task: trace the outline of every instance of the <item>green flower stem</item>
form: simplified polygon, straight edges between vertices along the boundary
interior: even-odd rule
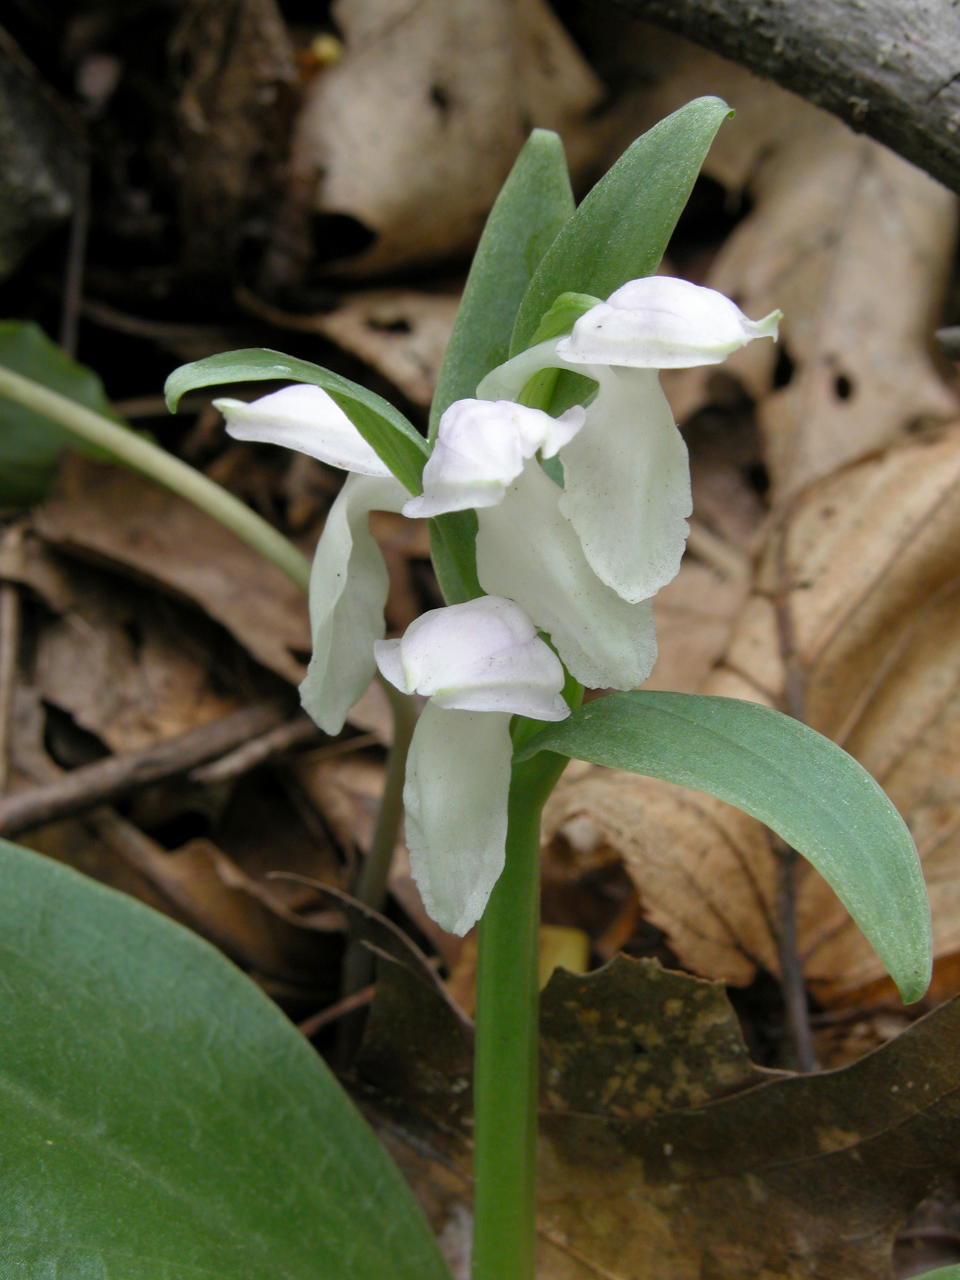
[[[505,869],[495,887],[479,927],[478,981],[474,1075],[475,1155],[473,1280],[533,1280],[535,1261],[537,1119],[538,1115],[538,955],[540,815],[544,803],[562,771],[564,762],[555,756],[515,767],[510,793]]]
[[[284,572],[306,592],[309,583],[310,561],[280,533],[243,503],[185,463],[126,428],[62,395],[8,369],[0,367],[0,395],[55,422],[80,439],[107,452],[116,459],[177,493],[217,520]]]

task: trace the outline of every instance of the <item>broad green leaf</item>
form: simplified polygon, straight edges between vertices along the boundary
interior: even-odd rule
[[[530,347],[541,318],[559,294],[577,290],[605,298],[625,281],[652,274],[658,265],[705,156],[722,121],[732,112],[718,97],[702,97],[674,112],[636,140],[587,195],[542,257],[520,305],[510,345],[511,355]]]
[[[152,910],[35,853],[0,840],[0,949],[2,956],[0,1103],[3,1155],[0,1165],[0,1275],[77,1280],[433,1280],[449,1280],[449,1273],[407,1188],[373,1135],[314,1051],[259,989],[207,943]]]
[[[14,506],[27,505],[41,500],[46,494],[54,478],[61,453],[68,447],[78,447],[76,438],[71,433],[42,416],[0,397],[0,504]],[[39,327],[30,322],[0,321],[0,365],[28,378],[116,421],[99,377],[89,369],[77,363],[47,337]]]
[[[960,1280],[960,1265],[952,1265],[929,1272],[917,1274],[913,1280]]]
[[[833,888],[876,951],[907,1003],[920,999],[929,984],[932,950],[929,909],[919,860],[909,830],[884,792],[860,764],[834,743],[793,718],[750,702],[709,696],[639,691],[615,694],[588,703],[564,721],[543,730],[517,753],[518,761],[544,750],[662,779],[712,794],[762,821],[811,862]]]
[[[536,128],[525,143],[489,215],[472,264],[439,377],[431,411],[430,438],[434,439],[442,411],[454,400],[473,397],[484,374],[506,360],[517,310],[539,261],[575,209],[562,143],[556,133]]]
[[[383,398],[348,379],[314,364],[267,349],[258,348],[223,353],[179,367],[167,379],[164,391],[171,412],[187,391],[238,382],[269,380],[301,382],[316,385],[328,392],[402,484],[415,494],[421,492],[421,474],[428,451],[426,442],[404,415]]]

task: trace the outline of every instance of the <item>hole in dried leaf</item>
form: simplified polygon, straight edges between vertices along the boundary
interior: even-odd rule
[[[781,341],[778,347],[778,354],[773,376],[773,385],[775,389],[787,386],[792,379],[795,369],[795,364],[789,353],[786,343]]]
[[[851,379],[846,375],[841,373],[836,376],[834,383],[834,390],[837,398],[843,401],[849,400],[854,395],[854,385]]]
[[[429,93],[429,99],[437,108],[441,115],[446,116],[449,112],[451,105],[451,98],[448,90],[442,85],[436,83],[430,86]]]
[[[668,256],[677,274],[686,276],[694,281],[701,280],[715,251],[727,238],[732,230],[751,210],[752,202],[740,192],[730,192],[714,179],[702,175],[697,179],[689,201],[678,222],[668,248]]]
[[[316,262],[326,262],[356,256],[370,247],[376,240],[377,234],[353,216],[336,213],[322,213],[314,216],[311,221],[311,234]]]
[[[366,321],[366,327],[373,331],[392,334],[408,334],[412,332],[412,327],[408,320],[402,317],[398,317],[389,320],[370,317]]]
[[[762,461],[755,461],[743,468],[743,475],[746,482],[753,491],[762,496],[768,492],[770,487],[770,481],[768,469]]]

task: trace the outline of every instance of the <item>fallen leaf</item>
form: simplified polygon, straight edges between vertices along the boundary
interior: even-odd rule
[[[711,1280],[892,1280],[893,1239],[902,1220],[936,1186],[960,1173],[960,1100],[954,1064],[960,1045],[960,1001],[950,1002],[859,1062],[839,1070],[808,1076],[759,1070],[749,1059],[732,1009],[719,986],[622,957],[590,976],[556,972],[542,996],[545,1109],[541,1117],[538,1275],[548,1280],[693,1280],[710,1275]],[[377,1033],[377,1062],[390,1063],[394,1080],[412,1081],[414,1104],[403,1107],[407,1095],[365,1079],[363,1093],[381,1133],[407,1173],[442,1238],[448,1228],[455,1245],[467,1211],[470,1160],[469,1131],[454,1104],[463,1090],[462,1051],[451,1014],[446,1033],[455,1047],[424,1065],[421,1038],[409,1032],[399,987],[389,994],[393,1017]],[[423,1020],[412,1001],[405,1013]]]
[[[310,639],[303,592],[285,575],[212,518],[179,497],[126,469],[107,467],[73,455],[62,469],[54,496],[35,512],[35,526],[47,542],[62,551],[122,567],[135,577],[188,600],[229,631],[256,660],[288,681],[299,682],[304,670],[297,656],[310,651]]]
[[[238,699],[227,694],[215,677],[227,664],[210,661],[223,642],[216,629],[175,601],[108,573],[47,553],[71,594],[72,603],[55,619],[41,626],[36,641],[35,678],[44,699],[69,713],[79,726],[96,735],[113,753],[135,750],[217,719],[240,706]]]
[[[574,1098],[566,1114],[549,1114],[543,1119],[541,1177],[542,1274],[553,1280],[653,1280],[657,1278],[731,1280],[875,1280],[893,1276],[892,1247],[897,1227],[909,1211],[958,1166],[960,1102],[954,1065],[960,1042],[960,1002],[954,1001],[934,1012],[890,1044],[846,1069],[816,1075],[788,1076],[741,1089],[732,1096],[631,1120],[614,1117],[595,1105],[596,1086]],[[631,1063],[627,1044],[616,1072]]]
[[[342,295],[335,308],[310,316],[283,311],[245,290],[239,291],[239,299],[248,309],[282,329],[318,334],[327,338],[390,381],[412,404],[428,408],[459,303],[458,294],[402,289],[381,289]]]
[[[729,360],[724,376],[734,373],[756,400],[775,497],[783,501],[817,478],[905,437],[919,423],[948,421],[957,414],[957,401],[940,376],[931,357],[932,337],[950,273],[956,234],[956,197],[918,169],[799,98],[682,39],[642,28],[645,55],[656,62],[657,85],[644,98],[644,109],[658,118],[707,88],[735,107],[738,116],[721,130],[703,169],[734,194],[747,194],[754,205],[719,250],[703,282],[734,298],[749,315],[759,317],[778,307],[784,312],[780,347],[756,342]],[[703,400],[717,371],[706,369],[674,381],[674,402],[683,417]]]
[[[575,164],[583,152],[584,120],[601,99],[602,87],[543,0],[423,0],[412,7],[403,0],[356,0],[334,6],[333,15],[344,41],[344,58],[315,77],[308,90],[294,135],[292,201],[305,191],[314,217],[312,236],[321,259],[335,259],[340,272],[369,275],[468,252],[531,124],[559,130],[573,146]]]

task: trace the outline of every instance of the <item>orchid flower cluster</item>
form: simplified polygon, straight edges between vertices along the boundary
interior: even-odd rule
[[[327,392],[314,385],[293,385],[249,403],[230,398],[216,401],[234,438],[285,445],[350,473],[330,512],[314,561],[309,591],[314,651],[301,692],[304,707],[322,729],[335,734],[377,670],[400,691],[427,698],[410,746],[404,793],[407,841],[413,872],[427,911],[442,927],[462,935],[478,920],[503,867],[512,754],[511,717],[556,722],[571,713],[562,693],[568,673],[586,688],[631,689],[649,676],[657,654],[651,599],[677,573],[688,532],[691,492],[687,451],[659,381],[658,370],[717,363],[755,338],[776,337],[779,312],[753,322],[722,294],[681,279],[654,276],[631,281],[583,313],[567,335],[538,343],[487,374],[473,399],[458,399],[443,412],[434,448],[423,470],[423,492],[412,498]],[[372,510],[399,512],[416,519],[475,509],[477,574],[484,596],[424,613],[399,639],[384,639],[388,570],[367,524]],[[519,402],[532,377],[551,369],[578,373],[595,385],[584,401],[555,416]]]

